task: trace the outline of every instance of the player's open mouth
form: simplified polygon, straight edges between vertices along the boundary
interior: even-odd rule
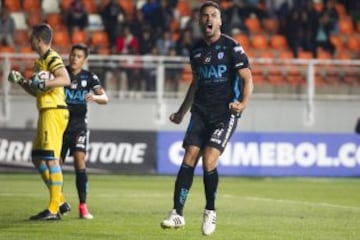
[[[213,28],[213,25],[210,23],[209,22],[206,26],[206,32],[211,32]]]

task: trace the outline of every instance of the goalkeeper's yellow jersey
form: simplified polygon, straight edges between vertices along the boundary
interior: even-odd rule
[[[50,108],[63,108],[67,106],[65,100],[64,87],[55,87],[45,91],[37,91],[36,97],[37,101],[37,106],[38,110]],[[52,49],[49,49],[44,56],[35,60],[34,67],[34,72],[45,71],[49,71],[52,73],[60,68],[65,67],[62,59],[58,53]]]

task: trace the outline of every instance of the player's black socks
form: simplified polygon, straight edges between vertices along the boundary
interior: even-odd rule
[[[218,173],[216,167],[215,169],[209,172],[205,172],[204,170],[203,180],[205,189],[206,202],[206,206],[205,208],[209,210],[215,210],[215,202],[216,194],[219,178]]]
[[[88,183],[87,174],[85,169],[80,169],[82,170],[76,170],[76,185],[78,193],[78,195],[80,203],[86,203],[87,187]]]
[[[193,181],[194,171],[194,167],[189,166],[185,164],[184,164],[180,167],[175,184],[174,197],[174,208],[179,215],[183,215],[183,210],[186,199],[190,189]]]

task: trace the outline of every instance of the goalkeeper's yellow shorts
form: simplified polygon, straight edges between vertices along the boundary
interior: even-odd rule
[[[69,117],[69,113],[68,109],[64,108],[60,108],[56,109],[50,108],[52,109],[44,109],[40,110],[39,115],[36,135],[33,141],[32,154],[32,160],[52,160],[59,159],[62,145],[63,135],[68,123]]]

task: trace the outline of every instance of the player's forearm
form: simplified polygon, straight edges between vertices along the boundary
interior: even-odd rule
[[[180,107],[178,111],[178,113],[181,113],[183,115],[188,111],[193,102],[194,97],[196,89],[196,87],[194,83],[192,83],[189,87],[183,102]]]
[[[95,95],[93,96],[94,100],[97,104],[107,104],[108,102],[108,98],[106,94],[102,94],[100,95]]]
[[[248,104],[250,97],[252,94],[253,90],[253,86],[252,77],[250,76],[249,75],[247,79],[245,79],[244,84],[245,82],[243,90],[243,97],[241,102],[242,102],[246,105]]]
[[[57,77],[53,78],[55,79],[45,81],[45,84],[46,88],[61,87],[70,85],[70,81],[67,77],[61,76]]]

